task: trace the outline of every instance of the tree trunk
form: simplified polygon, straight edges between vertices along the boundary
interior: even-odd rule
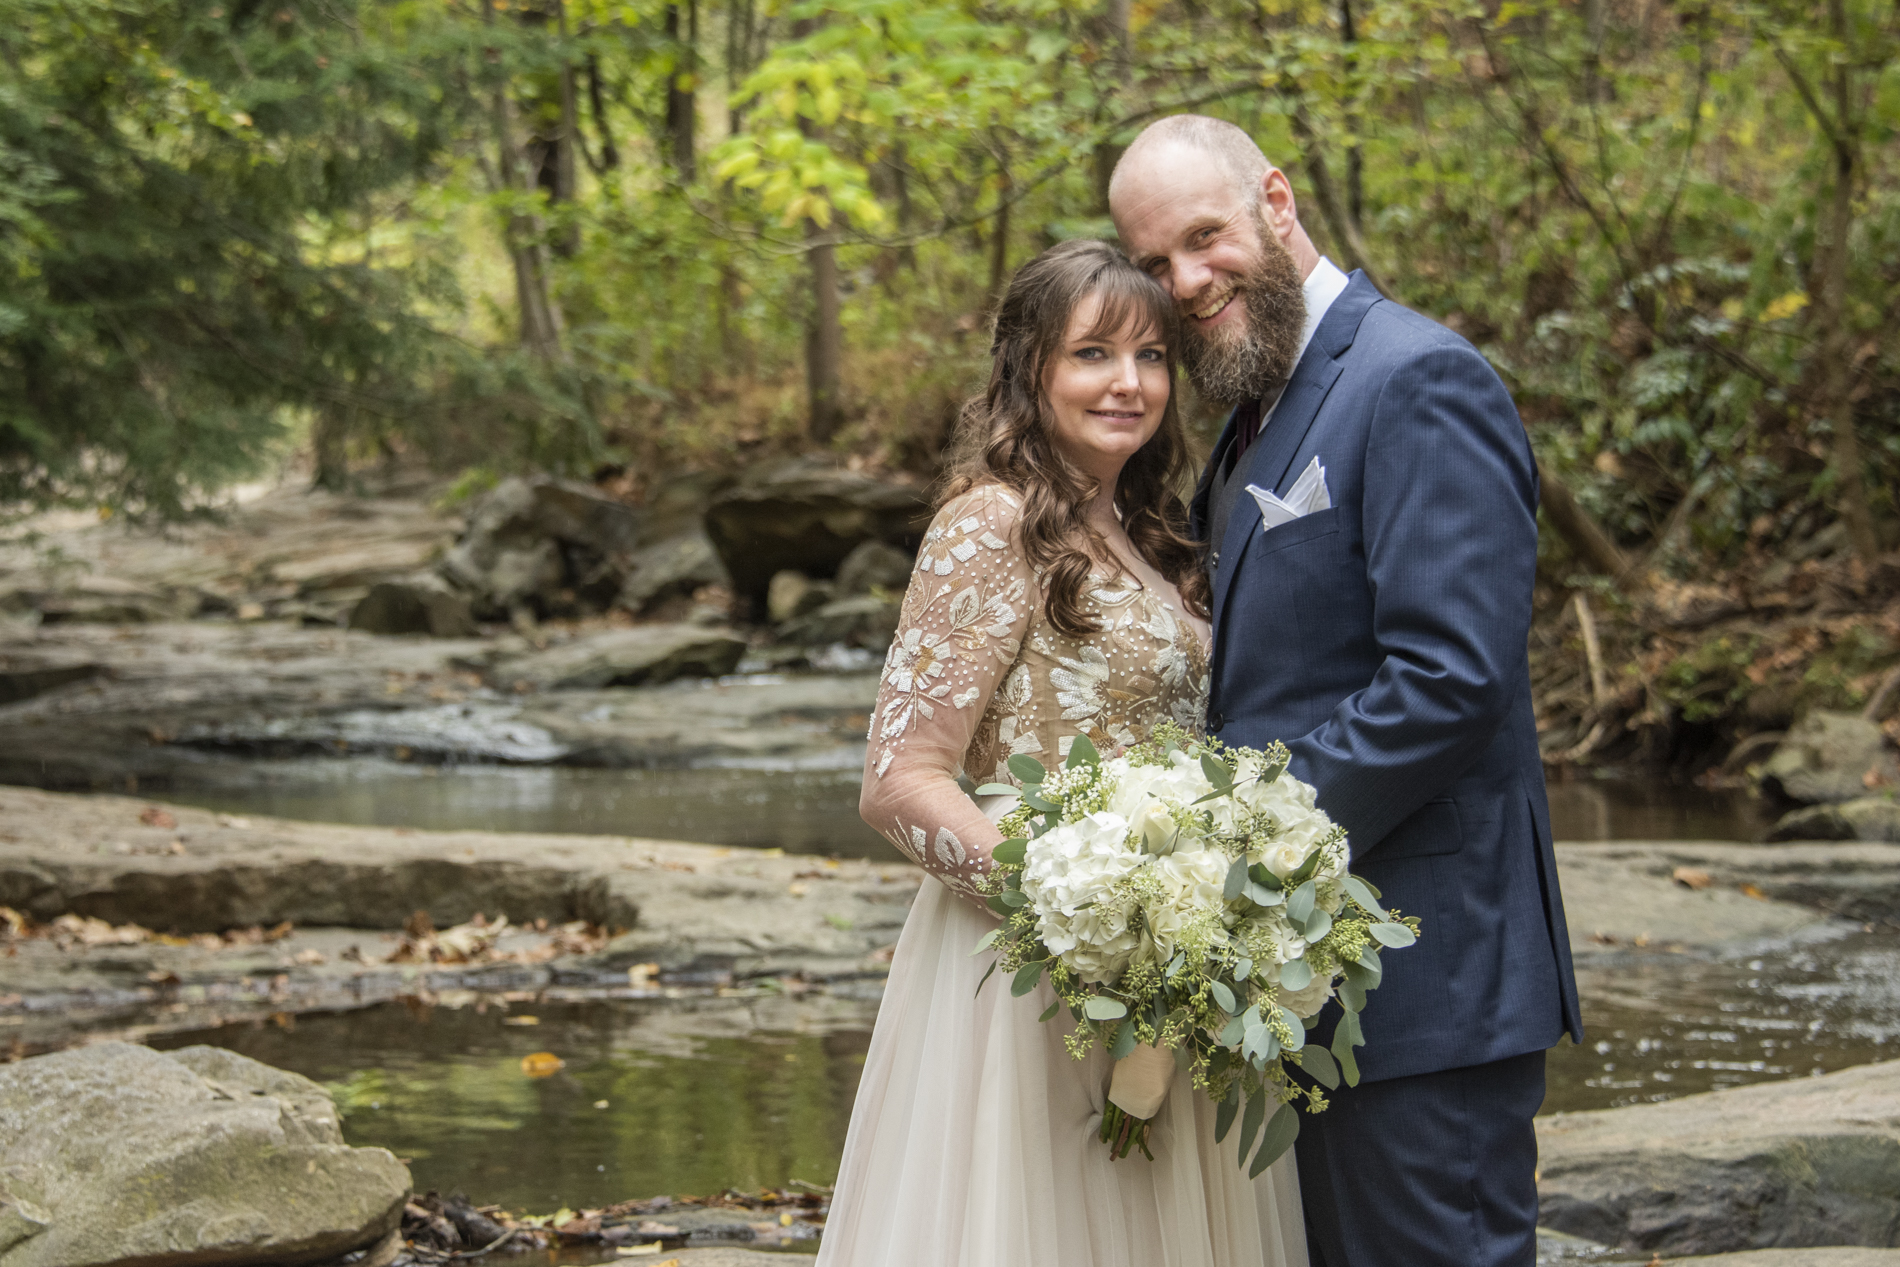
[[[1371,262],[1365,243],[1349,210],[1348,202],[1331,173],[1304,103],[1297,105],[1291,116],[1292,129],[1304,152],[1304,164],[1328,230],[1345,258],[1343,262],[1348,270],[1359,269],[1381,294],[1391,297],[1391,291]]]
[[[589,101],[596,128],[600,135],[601,155],[601,168],[603,172],[616,169],[619,164],[619,156],[605,105],[598,57],[590,52],[587,62]]]
[[[342,492],[347,489],[349,471],[347,449],[349,422],[347,412],[342,406],[332,404],[320,407],[314,422],[312,434],[312,445],[315,470],[312,482],[313,487],[333,492]]]
[[[1346,151],[1346,211],[1355,232],[1363,234],[1363,148],[1359,139],[1361,119],[1354,113],[1348,115],[1348,124],[1354,136]],[[1356,57],[1354,51],[1357,39],[1352,0],[1339,0],[1342,40],[1346,47],[1345,66],[1349,83],[1356,68]]]
[[[1632,562],[1589,512],[1577,502],[1570,490],[1538,463],[1538,472],[1541,489],[1541,508],[1546,519],[1584,566],[1620,583],[1632,572]]]
[[[999,182],[999,205],[995,214],[991,242],[988,296],[992,307],[1000,303],[1008,278],[1008,254],[1013,186],[1008,166],[999,158],[998,162]]]
[[[1828,210],[1823,301],[1821,305],[1824,413],[1832,428],[1833,456],[1841,514],[1855,553],[1870,564],[1880,552],[1866,489],[1854,417],[1852,335],[1846,319],[1853,190],[1858,168],[1858,126],[1853,114],[1851,68],[1839,62],[1829,69],[1835,111],[1834,178]],[[1845,47],[1849,34],[1843,0],[1828,0],[1831,34]]]
[[[1103,31],[1103,55],[1117,71],[1121,82],[1131,82],[1132,49],[1131,28],[1132,0],[1106,0],[1101,19]],[[1126,147],[1111,140],[1105,140],[1096,146],[1093,156],[1094,189],[1097,215],[1108,215],[1108,188],[1113,171]]]
[[[681,5],[670,4],[665,11],[665,34],[675,50],[674,63],[668,79],[665,106],[665,129],[669,159],[681,183],[690,183],[695,177],[697,0],[688,0],[686,22],[683,29]]]
[[[550,289],[544,227],[537,216],[511,213],[504,222],[503,235],[516,276],[521,343],[549,363],[565,360],[561,318]],[[498,162],[491,169],[485,158],[481,160],[489,183],[498,193],[503,189],[533,195],[538,185],[516,141],[512,106],[505,75],[498,73],[490,97],[490,124],[493,129]],[[494,0],[482,0],[483,21],[492,24],[495,19]]]
[[[843,345],[841,322],[841,308],[835,250],[814,221],[806,221],[806,232],[809,245],[807,253],[812,290],[812,308],[807,337],[807,355],[810,439],[816,444],[827,445],[842,423],[841,369]]]

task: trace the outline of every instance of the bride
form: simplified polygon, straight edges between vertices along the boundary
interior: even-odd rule
[[[1151,1131],[1152,1158],[1113,1160],[1097,1136],[1112,1065],[1100,1049],[1079,1062],[1062,1045],[1067,1025],[1037,1020],[1055,999],[1047,983],[1016,999],[1001,978],[976,991],[991,956],[970,953],[995,920],[976,886],[1001,835],[956,780],[1009,781],[1008,757],[1027,753],[1053,769],[1078,733],[1107,753],[1168,720],[1199,729],[1207,687],[1207,582],[1177,489],[1188,471],[1185,433],[1171,394],[1178,346],[1175,307],[1159,285],[1103,242],[1070,242],[1047,251],[1016,274],[997,315],[989,388],[966,407],[948,492],[919,553],[871,723],[861,813],[928,872],[899,941],[855,1105],[818,1267],[1295,1267],[1308,1262],[1291,1153],[1250,1182],[1231,1147],[1214,1144],[1214,1105],[1179,1071]]]

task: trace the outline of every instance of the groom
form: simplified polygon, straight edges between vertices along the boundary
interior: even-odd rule
[[[1536,548],[1537,475],[1528,442],[1507,390],[1482,356],[1457,334],[1386,299],[1359,273],[1348,276],[1318,254],[1301,225],[1290,184],[1240,128],[1211,118],[1178,115],[1149,126],[1124,153],[1110,184],[1110,210],[1129,255],[1173,294],[1187,328],[1184,362],[1201,394],[1235,406],[1192,503],[1193,528],[1208,543],[1215,644],[1208,730],[1235,745],[1289,744],[1294,773],[1317,787],[1319,805],[1350,832],[1353,870],[1381,889],[1386,904],[1423,920],[1417,947],[1385,955],[1385,980],[1365,1010],[1361,1086],[1335,1091],[1327,1112],[1304,1118],[1296,1152],[1314,1267],[1529,1267],[1535,1261],[1536,1145],[1532,1120],[1544,1097],[1544,1053],[1563,1033],[1582,1034],[1532,709],[1526,652]]]

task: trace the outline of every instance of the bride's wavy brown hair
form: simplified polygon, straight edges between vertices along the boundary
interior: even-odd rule
[[[1177,587],[1185,604],[1197,615],[1207,616],[1210,596],[1199,545],[1188,536],[1188,513],[1179,493],[1191,473],[1188,441],[1175,401],[1180,331],[1175,305],[1159,284],[1106,242],[1079,239],[1051,247],[1016,272],[999,307],[994,326],[992,371],[986,391],[963,406],[942,497],[945,502],[979,484],[1002,484],[1023,497],[1020,537],[1028,560],[1043,573],[1048,622],[1063,635],[1077,638],[1100,629],[1080,600],[1090,572],[1098,563],[1119,567],[1104,537],[1087,522],[1086,510],[1099,491],[1097,482],[1068,463],[1052,441],[1053,423],[1043,386],[1046,367],[1063,345],[1072,315],[1086,299],[1099,295],[1102,307],[1088,339],[1109,338],[1130,327],[1155,331],[1164,344],[1171,389],[1158,431],[1125,463],[1113,494],[1125,531],[1142,558]]]

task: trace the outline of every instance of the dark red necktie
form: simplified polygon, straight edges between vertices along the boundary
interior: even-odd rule
[[[1256,438],[1260,430],[1263,412],[1260,400],[1256,399],[1238,407],[1236,414],[1236,439],[1231,451],[1230,471],[1235,468],[1247,449]]]

